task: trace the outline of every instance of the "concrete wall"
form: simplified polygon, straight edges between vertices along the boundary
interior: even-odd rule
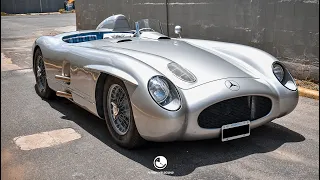
[[[60,9],[64,8],[63,3],[64,5],[64,0],[1,0],[1,12],[10,13],[8,14],[28,13],[50,12],[56,12]]]
[[[78,29],[94,29],[102,20],[111,15],[120,13],[126,15],[131,24],[138,19],[147,18],[153,18],[158,19],[164,23],[164,30],[166,30],[168,24],[169,35],[174,36],[173,32],[174,26],[178,24],[182,26],[183,30],[182,37],[205,39],[238,43],[256,47],[268,52],[286,63],[295,77],[302,79],[314,79],[317,83],[319,80],[319,0],[168,0],[168,4],[163,0],[77,0],[77,10],[76,17]]]

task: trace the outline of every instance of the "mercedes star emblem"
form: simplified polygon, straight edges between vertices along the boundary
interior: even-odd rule
[[[231,80],[227,80],[225,83],[226,87],[231,90],[234,91],[238,91],[240,88],[239,84],[236,82]]]

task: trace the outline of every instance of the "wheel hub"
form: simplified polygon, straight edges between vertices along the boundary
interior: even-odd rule
[[[42,71],[39,65],[37,68],[38,69],[37,72],[37,76],[40,77],[41,77],[41,71]]]
[[[113,111],[113,115],[115,119],[116,117],[117,116],[119,112],[119,108],[117,106],[114,102],[111,102]]]

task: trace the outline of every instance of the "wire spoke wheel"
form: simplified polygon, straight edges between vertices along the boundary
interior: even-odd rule
[[[36,60],[37,64],[36,62],[36,78],[38,87],[40,92],[44,92],[46,88],[46,75],[45,68],[42,56],[40,55],[39,55]]]
[[[112,126],[115,131],[120,135],[124,135],[128,132],[130,125],[131,112],[130,107],[130,103],[125,91],[121,86],[117,84],[114,84],[110,86],[108,93],[108,99],[107,99],[109,115]]]

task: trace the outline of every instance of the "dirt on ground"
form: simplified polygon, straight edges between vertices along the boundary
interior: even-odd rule
[[[319,84],[309,81],[305,80],[301,80],[295,79],[297,85],[301,87],[313,90],[319,91]]]

